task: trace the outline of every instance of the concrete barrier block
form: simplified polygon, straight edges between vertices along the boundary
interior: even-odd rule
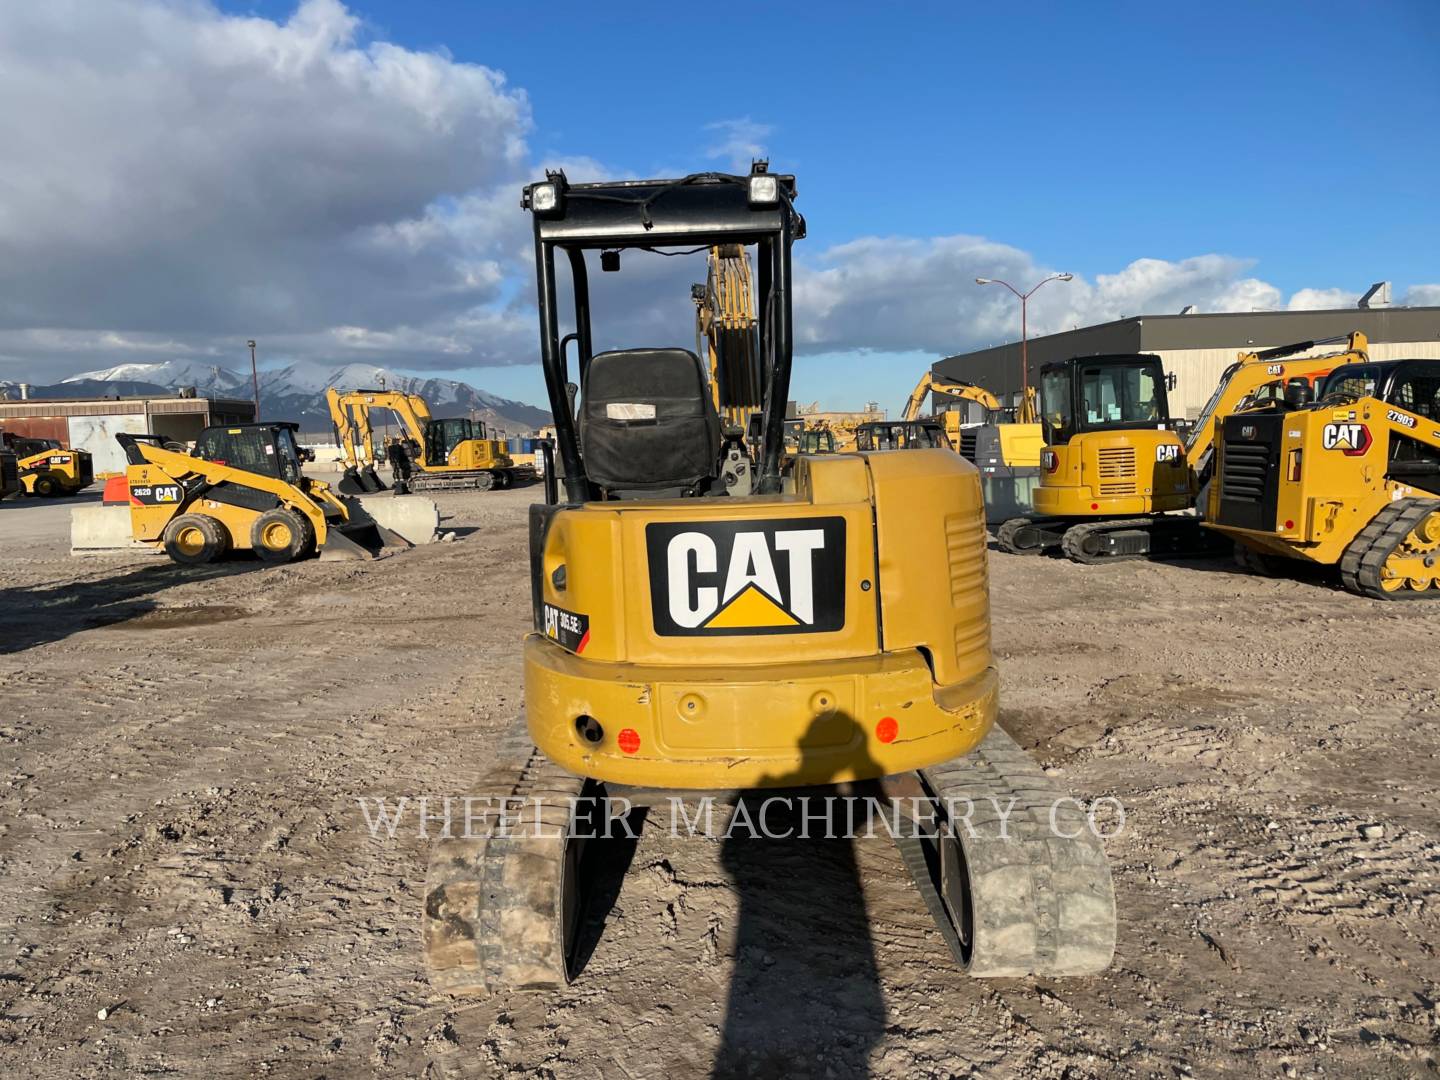
[[[126,506],[87,505],[71,508],[71,554],[78,556],[116,554],[162,554],[162,548],[133,540],[130,509]]]
[[[435,541],[439,525],[439,514],[437,505],[432,499],[416,495],[381,495],[360,500],[363,508],[378,524],[390,530],[412,544],[427,544]]]

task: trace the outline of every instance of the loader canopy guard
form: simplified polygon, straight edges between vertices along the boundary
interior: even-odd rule
[[[210,427],[203,430],[197,440],[193,456],[253,473],[278,478],[290,484],[299,484],[302,478],[302,467],[299,449],[295,436],[297,425],[290,423],[260,423]]]
[[[573,184],[559,170],[525,188],[521,206],[533,213],[542,359],[568,501],[581,502],[596,498],[600,492],[582,456],[570,383],[584,383],[594,354],[586,252],[600,250],[602,269],[619,269],[622,252],[634,249],[672,253],[703,251],[718,244],[754,247],[757,267],[756,305],[760,333],[764,422],[759,453],[759,490],[766,494],[780,491],[785,413],[792,367],[791,245],[804,235],[804,219],[792,208],[796,190],[793,176],[770,174],[764,162],[757,162],[748,176],[704,172],[677,179]],[[557,251],[568,261],[573,291],[573,334],[561,335],[556,273]],[[663,349],[637,350],[636,359],[677,382],[686,378],[683,364]],[[574,338],[578,371],[569,370],[564,344]],[[606,377],[612,387],[618,380],[613,372]]]

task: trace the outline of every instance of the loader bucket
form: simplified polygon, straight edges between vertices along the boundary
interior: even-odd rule
[[[320,551],[321,561],[357,560],[372,559],[383,551],[404,549],[413,546],[401,536],[381,525],[365,512],[357,499],[346,499],[351,517],[345,525],[328,527],[326,540]]]
[[[366,489],[355,467],[347,467],[336,486],[336,490],[341,494],[354,495],[365,493]]]

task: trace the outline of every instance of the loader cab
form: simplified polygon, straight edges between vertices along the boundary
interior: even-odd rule
[[[856,448],[860,451],[875,451],[909,449],[952,448],[944,429],[943,421],[935,418],[926,418],[910,421],[874,421],[859,425],[856,429]]]
[[[1041,420],[1047,446],[1067,445],[1074,436],[1085,432],[1164,429],[1170,426],[1167,391],[1171,387],[1159,357],[1151,354],[1116,354],[1073,358],[1045,365],[1041,370],[1040,389]]]
[[[1373,397],[1388,404],[1399,406],[1428,420],[1440,422],[1440,360],[1402,359],[1382,362],[1343,365],[1330,373],[1321,384],[1316,397],[1317,402]]]
[[[686,254],[716,246],[745,248],[754,255],[757,270],[756,307],[760,341],[762,400],[779,404],[761,414],[754,487],[764,495],[781,491],[785,434],[784,404],[788,399],[792,360],[791,297],[791,244],[804,235],[804,220],[792,207],[796,192],[793,176],[773,174],[759,161],[747,176],[703,172],[678,179],[574,184],[560,171],[547,171],[546,180],[526,186],[521,204],[533,217],[541,331],[541,356],[556,432],[556,445],[567,501],[713,496],[727,493],[721,478],[722,432],[708,368],[692,350],[662,345],[594,353],[589,271],[595,252],[603,272],[620,272],[632,260],[651,260],[655,254]],[[572,308],[561,314],[557,264],[562,259],[569,271]],[[725,370],[727,352],[719,357],[715,378],[721,387],[744,384],[744,374]],[[574,370],[563,343],[574,340]],[[578,410],[570,395],[579,386]]]
[[[800,442],[800,452],[804,454],[832,454],[837,452],[835,440],[833,432],[827,428],[805,430],[801,435]]]
[[[298,425],[291,422],[253,423],[208,427],[202,430],[197,440],[192,456],[261,475],[276,477],[290,484],[299,485],[303,478],[301,453],[296,435]]]

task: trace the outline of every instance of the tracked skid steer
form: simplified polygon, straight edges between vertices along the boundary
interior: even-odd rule
[[[533,217],[543,361],[564,488],[530,510],[533,629],[524,644],[525,715],[466,792],[478,798],[473,818],[455,822],[433,849],[423,913],[424,945],[432,985],[454,994],[562,986],[577,974],[576,929],[589,898],[584,847],[607,840],[601,795],[663,808],[671,795],[870,784],[925,828],[896,832],[900,853],[953,956],[974,976],[1086,975],[1106,968],[1115,946],[1114,896],[1103,846],[1065,795],[996,724],[998,682],[991,649],[985,526],[978,471],[949,449],[800,455],[781,468],[792,357],[791,246],[805,234],[793,176],[773,174],[759,161],[749,175],[699,174],[672,180],[572,184],[558,171],[525,188],[523,204]],[[587,256],[600,251],[606,270],[655,250],[702,251],[715,244],[754,248],[764,400],[755,492],[732,495],[721,478],[722,430],[705,362],[686,348],[652,347],[593,352]],[[989,805],[1015,806],[1006,827],[977,811],[974,828],[960,828],[961,807]],[[569,268],[573,331],[562,336],[557,261]],[[572,369],[564,340],[576,341]]]
[[[365,560],[384,547],[409,547],[405,541],[370,518],[356,500],[337,496],[326,484],[304,476],[293,423],[251,423],[203,428],[192,455],[164,448],[161,436],[122,433],[116,436],[127,457],[127,477],[133,539],[161,546],[173,561],[187,566],[213,562],[234,551],[249,551],[265,562],[289,562],[318,552],[323,560]]]

